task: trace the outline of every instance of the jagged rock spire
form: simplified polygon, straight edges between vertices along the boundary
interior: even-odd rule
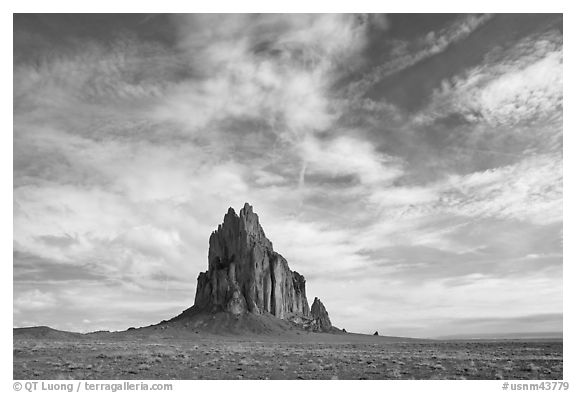
[[[325,307],[319,298],[315,297],[314,301],[311,308],[311,316],[314,320],[316,325],[317,330],[321,331],[328,332],[332,329],[332,324],[329,317],[328,313]]]
[[[279,318],[284,319],[294,315],[310,316],[310,311],[306,297],[305,280],[303,276],[289,269],[287,261],[279,254],[273,250],[273,245],[265,235],[257,214],[253,212],[252,206],[246,203],[238,216],[232,207],[230,207],[218,229],[211,234],[209,242],[208,263],[208,271],[199,274],[195,302],[195,308],[202,310],[223,310],[236,314],[247,312],[258,313],[270,313]]]

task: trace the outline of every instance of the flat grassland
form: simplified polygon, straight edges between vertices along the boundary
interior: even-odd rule
[[[563,340],[445,341],[392,339],[352,334],[333,336],[325,334],[304,334],[289,339],[269,337],[198,336],[186,339],[164,337],[148,338],[124,336],[117,338],[84,338],[80,339],[14,338],[13,361],[13,379],[284,379],[506,379],[561,380],[563,376]]]

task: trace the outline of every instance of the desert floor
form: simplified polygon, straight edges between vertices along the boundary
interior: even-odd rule
[[[88,338],[75,340],[35,339],[14,338],[13,363],[13,379],[330,379],[540,379],[561,380],[563,375],[563,345],[561,340],[456,341],[390,340],[385,338],[351,334],[336,336],[312,333],[286,339],[278,337],[252,337],[248,338],[208,336],[200,336],[186,339],[123,337],[115,339]]]

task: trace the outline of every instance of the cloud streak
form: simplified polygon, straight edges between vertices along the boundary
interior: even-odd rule
[[[431,31],[424,35],[413,41],[400,40],[393,42],[393,48],[390,52],[390,58],[366,74],[358,81],[351,85],[351,91],[357,95],[363,95],[370,89],[376,85],[383,79],[391,76],[415,65],[424,60],[436,55],[440,54],[453,44],[461,41],[467,38],[470,34],[483,25],[493,17],[489,14],[482,15],[468,15],[460,18],[438,31]]]

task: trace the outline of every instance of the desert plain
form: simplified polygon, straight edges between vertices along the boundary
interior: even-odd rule
[[[110,333],[78,334],[47,332],[15,332],[13,355],[13,379],[163,379],[186,380],[215,379],[302,379],[347,380],[370,379],[500,379],[561,380],[563,376],[563,344],[561,339],[499,340],[426,340],[356,334],[333,334],[295,331],[279,334],[228,335],[189,331],[184,334],[178,331],[167,332],[155,328],[155,333],[144,331]]]

